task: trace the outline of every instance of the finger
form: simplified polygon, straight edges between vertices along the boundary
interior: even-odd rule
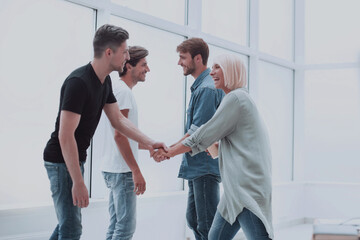
[[[153,157],[157,152],[155,150],[151,149],[150,151],[149,149],[150,155],[150,157]]]
[[[88,207],[89,203],[89,199],[88,196],[85,200],[84,207]]]
[[[74,195],[73,197],[73,205],[76,206],[77,204],[77,199]]]

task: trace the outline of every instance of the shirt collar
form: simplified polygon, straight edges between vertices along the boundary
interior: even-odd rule
[[[208,68],[202,72],[196,79],[192,85],[190,89],[191,89],[191,92],[195,91],[197,88],[202,82],[204,78],[208,75],[209,75],[210,71],[210,68]]]

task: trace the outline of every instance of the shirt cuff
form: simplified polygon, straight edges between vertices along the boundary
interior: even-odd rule
[[[199,127],[193,124],[192,124],[187,132],[189,135],[192,135]]]
[[[203,151],[198,145],[195,141],[193,136],[192,138],[191,136],[189,137],[188,137],[184,140],[182,142],[183,145],[191,148],[191,150],[192,151],[188,152],[191,156],[193,156]]]

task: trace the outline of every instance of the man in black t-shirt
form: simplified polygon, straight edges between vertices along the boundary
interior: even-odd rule
[[[112,25],[104,25],[97,30],[93,41],[94,53],[94,58],[92,62],[73,71],[66,79],[61,89],[59,109],[54,131],[44,150],[45,167],[50,181],[52,196],[58,220],[58,223],[50,239],[80,239],[82,231],[81,220],[81,208],[88,206],[89,202],[88,192],[83,179],[83,165],[86,159],[86,152],[99,121],[103,109],[114,128],[126,136],[140,143],[153,154],[155,149],[167,147],[162,143],[156,142],[142,133],[125,117],[121,114],[112,91],[111,81],[108,75],[113,71],[123,71],[124,63],[130,59],[126,41],[129,36],[126,30]]]

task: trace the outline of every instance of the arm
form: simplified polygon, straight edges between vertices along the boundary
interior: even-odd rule
[[[133,175],[134,185],[134,191],[137,195],[142,194],[145,192],[146,188],[146,183],[144,178],[143,177],[139,167],[136,161],[132,152],[128,138],[121,134],[119,131],[115,130],[115,134],[114,139],[120,152],[122,155],[125,161],[131,170]],[[129,109],[123,109],[125,110],[121,110],[121,112],[126,118],[128,117]]]
[[[89,195],[82,176],[79,164],[79,159],[77,145],[76,140],[74,134],[77,127],[80,121],[81,115],[73,112],[62,110],[60,116],[59,140],[61,148],[62,153],[68,170],[72,180],[73,184],[72,190],[73,204],[82,207],[87,207],[89,203]]]
[[[125,136],[134,140],[141,144],[143,147],[151,152],[152,156],[154,152],[154,149],[163,148],[166,150],[168,149],[164,143],[157,142],[148,137],[144,134],[129,120],[125,117],[123,115],[120,111],[118,106],[117,103],[112,103],[108,104],[105,104],[104,109],[105,112],[113,127]]]
[[[164,150],[160,149],[153,155],[155,161],[160,162],[166,159],[170,159],[170,158],[183,153],[191,151],[191,148],[184,145],[180,142],[178,142],[170,147],[167,153]]]
[[[230,134],[234,131],[239,120],[241,104],[239,104],[239,100],[234,96],[229,96],[225,98],[214,115],[207,123],[203,125],[190,136],[180,143],[177,144],[169,149],[168,153],[165,153],[160,150],[154,155],[154,159],[158,162],[184,152],[192,151],[190,154],[194,155],[205,150],[208,147],[215,142],[225,137]]]

